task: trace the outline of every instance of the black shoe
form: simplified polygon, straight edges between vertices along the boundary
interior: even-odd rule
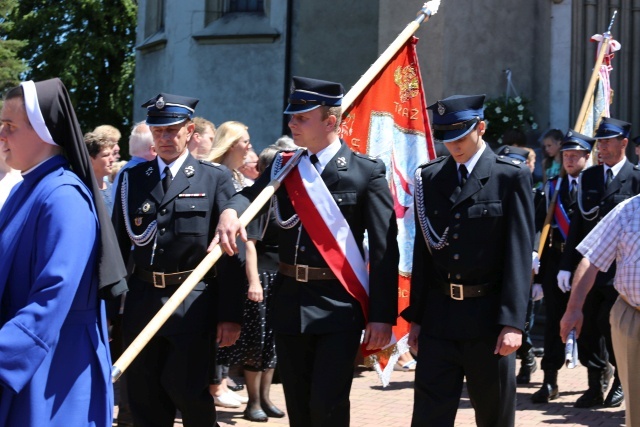
[[[269,417],[282,418],[285,416],[285,413],[278,408],[274,405],[270,405],[270,406],[266,405],[262,405],[263,410]]]
[[[604,407],[619,407],[624,400],[624,393],[621,385],[619,379],[615,378],[612,387],[603,403]]]
[[[243,414],[243,418],[253,422],[266,422],[268,421],[268,417],[266,413],[261,409],[250,410],[248,407],[244,412]]]
[[[603,404],[603,396],[602,392],[598,389],[593,388],[589,388],[582,396],[578,398],[573,407],[580,408],[589,408]]]
[[[537,363],[534,357],[532,356],[522,361],[521,367],[516,377],[516,383],[521,385],[522,384],[529,384],[531,376],[531,374],[537,370]]]
[[[535,357],[543,357],[544,355],[544,348],[542,347],[532,347],[532,351]]]
[[[547,383],[543,383],[541,388],[531,396],[532,403],[547,403],[551,400],[556,400],[559,396],[559,390],[557,385],[552,385]]]

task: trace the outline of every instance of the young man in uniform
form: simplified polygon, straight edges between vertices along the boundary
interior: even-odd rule
[[[483,116],[484,95],[467,96],[457,95],[440,101],[428,107],[433,113],[434,138],[444,143],[450,154],[426,164],[416,172],[416,227],[423,233],[417,233],[414,251],[410,305],[402,314],[412,324],[408,343],[418,351],[412,426],[454,425],[464,379],[475,410],[478,425],[514,426],[515,417],[516,384],[515,377],[515,351],[520,347],[530,289],[534,226],[531,173],[528,167],[507,157],[501,159],[488,148],[482,137],[485,131]]]
[[[364,328],[364,345],[371,350],[380,348],[388,343],[397,317],[397,229],[392,200],[382,161],[351,151],[338,137],[343,89],[342,84],[295,76],[286,113],[291,116],[289,124],[295,144],[306,149],[306,153],[275,194],[276,219],[282,228],[279,235],[279,273],[274,284],[272,325],[275,332],[279,366],[291,427],[328,426],[349,427],[350,390],[354,371],[354,362]],[[237,218],[270,181],[272,170],[277,169],[288,159],[282,152],[253,185],[236,194],[226,206],[217,228],[223,247],[229,254],[236,250],[235,240],[238,233],[246,240],[246,233]],[[365,264],[364,240],[367,231],[369,265]]]
[[[531,397],[533,403],[546,403],[559,397],[559,391],[557,381],[558,371],[565,363],[565,346],[562,342],[559,331],[560,320],[565,310],[569,296],[565,291],[558,288],[556,278],[559,268],[560,260],[564,251],[572,217],[578,209],[577,200],[577,191],[581,173],[586,165],[595,140],[570,129],[564,138],[560,149],[562,154],[562,163],[567,175],[561,179],[558,191],[559,177],[551,177],[545,185],[545,194],[544,213],[548,211],[550,202],[558,190],[556,205],[549,233],[541,259],[540,271],[534,278],[534,288],[541,288],[545,299],[544,355],[541,362],[541,366],[544,372],[543,385]]]

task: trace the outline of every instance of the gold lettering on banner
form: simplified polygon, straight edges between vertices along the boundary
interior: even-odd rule
[[[417,108],[413,108],[411,111],[412,114],[411,115],[410,119],[413,120],[417,120],[418,118],[419,110]]]
[[[399,288],[398,291],[398,297],[401,298],[408,298],[409,296],[409,290]]]

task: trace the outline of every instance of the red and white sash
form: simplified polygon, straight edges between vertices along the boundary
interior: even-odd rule
[[[316,247],[329,267],[349,294],[353,296],[361,305],[365,318],[368,319],[369,296],[369,289],[368,270],[349,225],[318,172],[311,163],[308,156],[302,156],[296,168],[291,171],[284,180],[284,184],[290,197],[291,202],[305,229]],[[288,161],[293,153],[283,153],[283,165]]]

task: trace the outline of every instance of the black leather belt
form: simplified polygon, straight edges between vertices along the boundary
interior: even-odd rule
[[[184,281],[194,270],[171,273],[155,272],[143,269],[136,266],[135,270],[133,274],[141,280],[153,284],[154,287],[159,288],[165,288],[166,286],[179,285],[183,283]],[[207,274],[204,278],[211,278],[216,277],[217,273],[215,265]]]
[[[472,298],[486,296],[495,293],[497,286],[491,283],[488,283],[476,285],[466,285],[450,283],[440,284],[440,288],[444,294],[455,300],[463,300],[466,298]]]
[[[333,280],[337,278],[330,268],[317,268],[304,265],[292,265],[283,263],[279,263],[279,272],[286,276],[294,278],[298,281],[303,282],[307,282],[310,280]]]

